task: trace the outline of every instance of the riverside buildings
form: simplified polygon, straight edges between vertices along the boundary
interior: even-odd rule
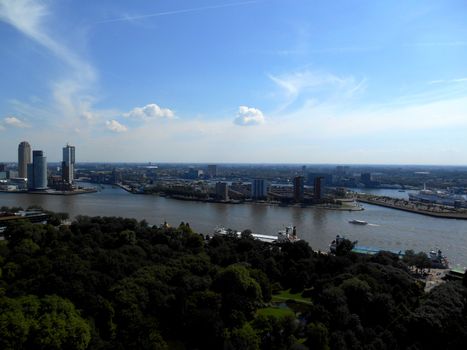
[[[222,200],[229,200],[228,192],[229,188],[228,189],[228,184],[224,182],[217,182],[215,186],[215,188],[216,198]]]
[[[70,184],[70,185],[74,183],[74,176],[75,154],[75,147],[67,144],[63,149],[62,173],[62,181],[65,183]]]
[[[47,189],[47,163],[46,158],[41,150],[33,150],[32,163],[28,164],[27,168],[28,180],[28,190],[43,190]]]
[[[265,180],[263,179],[255,179],[252,181],[251,190],[251,197],[254,199],[266,199],[267,197],[267,184]]]
[[[294,201],[297,203],[303,202],[304,196],[304,177],[302,176],[298,176],[293,178],[293,193]]]
[[[18,149],[18,177],[23,178],[27,178],[28,176],[28,166],[31,162],[31,147],[29,143],[25,141],[24,141],[19,144]]]

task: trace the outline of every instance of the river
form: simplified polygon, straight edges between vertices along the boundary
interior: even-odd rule
[[[135,218],[139,220],[145,219],[152,224],[160,224],[166,221],[171,225],[178,225],[181,221],[188,222],[193,229],[201,233],[211,233],[215,227],[219,225],[238,230],[251,229],[254,233],[273,234],[287,225],[295,225],[301,238],[309,242],[314,249],[327,250],[330,242],[338,233],[352,240],[358,240],[359,244],[393,250],[401,250],[412,249],[416,251],[427,251],[434,248],[442,250],[453,266],[467,266],[467,220],[440,219],[372,205],[364,205],[365,210],[357,212],[340,211],[312,208],[283,207],[258,204],[225,204],[184,201],[149,195],[135,195],[110,186],[104,186],[100,192],[70,196],[5,193],[0,193],[0,206],[20,206],[25,208],[31,205],[38,205],[48,210],[69,213],[72,218],[78,215],[101,216],[118,216]],[[378,190],[389,196],[405,197],[408,193],[395,190]],[[353,219],[368,221],[369,225],[355,225],[348,222]]]

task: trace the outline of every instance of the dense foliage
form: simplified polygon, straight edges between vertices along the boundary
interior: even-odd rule
[[[130,219],[93,217],[78,217],[70,226],[35,225],[22,221],[9,227],[5,232],[6,240],[0,242],[0,349],[314,349],[460,349],[467,341],[467,288],[460,283],[448,282],[425,294],[422,285],[411,277],[405,264],[389,253],[367,258],[350,253],[334,256],[314,252],[305,241],[273,246],[253,240],[246,231],[243,237],[215,237],[206,242],[185,223],[176,228],[158,228]]]

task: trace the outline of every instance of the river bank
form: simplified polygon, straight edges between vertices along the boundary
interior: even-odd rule
[[[357,201],[364,203],[376,205],[409,212],[438,218],[449,219],[467,220],[467,211],[438,205],[412,202],[402,199],[365,195],[359,194],[356,198]]]
[[[230,204],[250,204],[252,203],[262,205],[286,207],[299,208],[312,208],[343,211],[360,211],[365,209],[352,199],[336,199],[341,204],[327,203],[318,203],[314,204],[300,203],[288,203],[277,201],[254,200],[250,199],[242,200],[237,200],[231,199],[227,200],[223,200],[212,198],[204,198],[173,194],[169,195],[162,192],[160,193],[147,193],[136,191],[129,186],[119,183],[114,185],[129,193],[133,194],[158,196],[177,200],[197,202],[207,203]]]
[[[76,189],[72,191],[59,191],[50,189],[42,191],[38,191],[18,190],[11,191],[5,190],[0,190],[0,192],[4,193],[19,194],[45,195],[69,196],[70,196],[82,194],[86,194],[98,192],[96,188],[83,188],[81,189]]]

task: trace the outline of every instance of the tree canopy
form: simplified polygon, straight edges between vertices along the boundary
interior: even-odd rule
[[[177,227],[153,227],[144,222],[125,218],[80,216],[69,225],[61,225],[59,219],[48,225],[19,222],[9,226],[5,233],[6,241],[0,241],[0,349],[333,349],[459,349],[467,342],[467,287],[461,282],[447,282],[425,293],[421,284],[412,277],[408,265],[391,254],[381,253],[370,257],[357,255],[344,248],[338,256],[316,253],[305,241],[272,245],[255,240],[246,232],[240,237],[233,235],[205,240],[185,223]],[[416,266],[416,254],[410,255],[407,262]]]

